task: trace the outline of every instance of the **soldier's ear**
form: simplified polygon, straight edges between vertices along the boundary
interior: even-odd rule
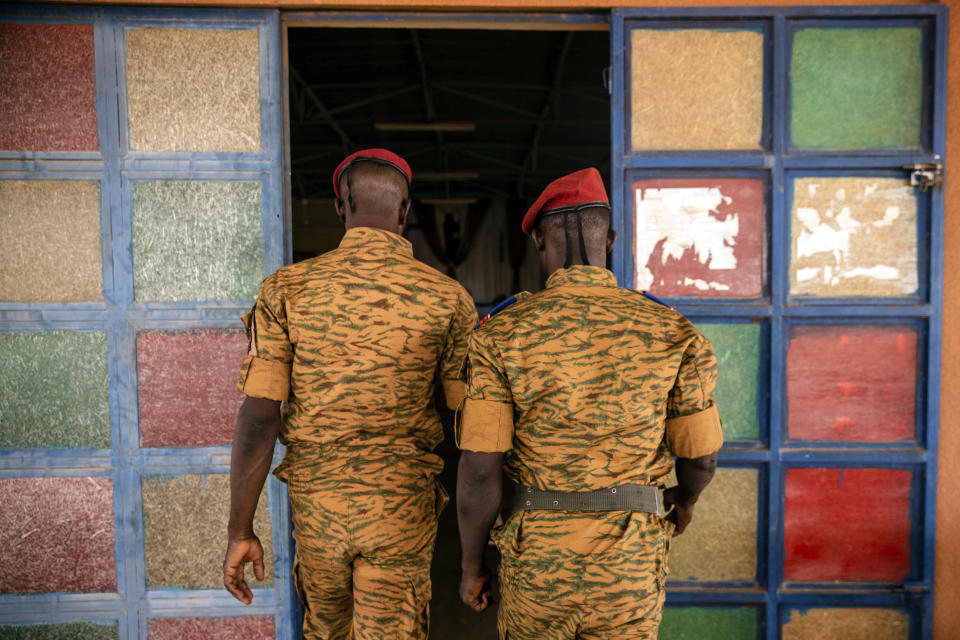
[[[617,237],[616,231],[612,229],[607,231],[606,246],[606,252],[610,253],[615,242]]]
[[[346,224],[346,213],[344,205],[344,202],[342,198],[337,198],[335,201],[335,207],[336,213],[342,224]]]
[[[538,253],[543,253],[546,248],[546,241],[544,235],[539,227],[535,227],[531,232],[531,237],[535,244]]]

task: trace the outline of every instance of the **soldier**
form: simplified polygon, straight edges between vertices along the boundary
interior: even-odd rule
[[[256,578],[263,577],[262,549],[252,527],[257,500],[268,472],[277,436],[288,449],[275,474],[288,485],[296,543],[294,572],[304,611],[303,631],[307,639],[426,639],[431,592],[430,565],[436,534],[436,520],[447,498],[435,478],[443,464],[433,450],[442,439],[442,428],[433,400],[436,383],[441,382],[448,407],[455,408],[463,397],[463,383],[457,378],[465,359],[467,335],[477,320],[471,297],[457,282],[414,259],[410,243],[400,235],[409,212],[410,167],[401,157],[382,149],[368,149],[350,155],[335,170],[333,180],[337,212],[347,231],[337,250],[281,269],[262,282],[257,302],[244,321],[250,346],[237,385],[247,396],[239,412],[232,453],[229,540],[224,566],[224,585],[236,597],[249,605],[253,595],[244,578],[244,564],[253,562]]]
[[[491,535],[501,554],[499,636],[508,640],[655,639],[660,620],[669,541],[689,524],[698,495],[712,478],[722,440],[721,423],[712,398],[717,364],[709,342],[680,314],[643,294],[617,287],[614,275],[603,267],[616,235],[609,227],[611,209],[597,169],[585,169],[552,182],[524,216],[523,231],[532,236],[548,277],[545,289],[500,311],[471,334],[467,365],[467,396],[459,415],[458,444],[461,449],[457,496],[462,555],[461,599],[478,612],[492,603],[482,552],[500,506],[502,466],[515,485],[512,516]],[[660,492],[676,456],[678,485]]]

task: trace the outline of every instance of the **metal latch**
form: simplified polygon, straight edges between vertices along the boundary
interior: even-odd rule
[[[937,160],[933,162],[921,163],[904,166],[904,169],[910,171],[910,185],[919,188],[921,192],[926,191],[931,188],[940,188],[943,184],[943,164]]]
[[[603,68],[601,73],[602,77],[603,86],[607,91],[609,95],[612,95],[611,68],[610,66]]]

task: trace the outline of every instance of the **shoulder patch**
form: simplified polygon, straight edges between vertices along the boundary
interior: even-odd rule
[[[521,292],[507,298],[496,305],[475,325],[474,330],[478,329],[491,318],[505,309],[517,302],[529,296],[529,292]]]
[[[646,291],[642,291],[642,295],[647,298],[654,302],[663,306],[671,309],[675,311],[676,309],[671,305],[661,299]]]

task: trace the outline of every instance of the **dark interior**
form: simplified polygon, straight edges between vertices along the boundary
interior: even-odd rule
[[[518,231],[521,216],[547,183],[560,176],[592,165],[608,178],[610,161],[610,100],[604,76],[610,60],[608,31],[526,31],[506,30],[293,28],[289,29],[291,182],[294,260],[308,258],[335,247],[344,233],[333,209],[331,174],[343,156],[363,147],[386,147],[405,157],[412,166],[414,206],[407,232],[418,258],[457,278],[474,296],[481,316],[493,303],[519,289],[538,290],[544,278],[528,240]],[[441,518],[434,567],[431,637],[469,639],[496,638],[494,611],[477,616],[458,601],[459,555],[454,504],[449,505]],[[439,449],[447,464],[441,479],[452,495],[455,488],[456,451],[451,441],[450,415],[445,416],[447,439]],[[475,223],[483,208],[488,215],[482,226]]]

